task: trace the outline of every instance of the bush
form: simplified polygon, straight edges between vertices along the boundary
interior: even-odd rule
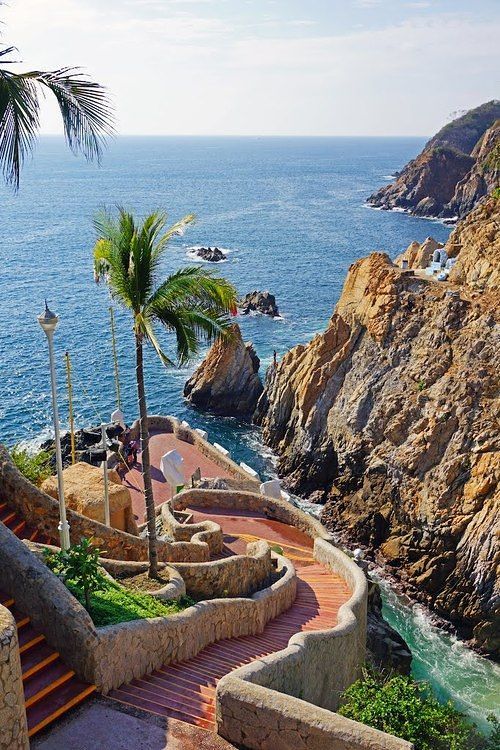
[[[362,680],[358,680],[344,692],[342,702],[338,712],[344,716],[414,743],[415,750],[488,750],[495,746],[479,734],[476,729],[451,703],[441,704],[432,693],[429,686],[402,675],[385,675],[364,669]]]
[[[35,454],[30,454],[27,450],[15,445],[10,452],[11,457],[18,470],[33,484],[38,486],[53,473],[50,463],[51,453],[42,450]]]
[[[91,607],[90,594],[102,587],[102,583],[104,579],[99,570],[99,561],[100,549],[92,547],[91,540],[83,538],[79,544],[73,545],[67,550],[60,550],[54,553],[45,548],[44,555],[46,564],[65,581],[70,581],[83,595],[86,609],[90,612]]]
[[[46,548],[44,552],[45,563],[54,573],[60,577],[71,592],[89,612],[95,625],[99,627],[139,619],[169,615],[181,611],[195,602],[188,597],[183,597],[179,601],[163,602],[149,595],[132,591],[105,577],[100,570],[99,561],[100,549],[92,547],[91,540],[84,538],[78,545],[72,545],[68,551],[59,550],[54,552]]]

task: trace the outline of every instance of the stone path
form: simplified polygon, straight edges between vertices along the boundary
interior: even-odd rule
[[[187,722],[206,729],[215,729],[215,692],[218,680],[237,667],[286,647],[291,636],[300,631],[320,630],[335,626],[339,608],[349,598],[350,593],[345,581],[314,561],[309,537],[296,529],[258,514],[232,513],[192,508],[196,520],[209,517],[216,518],[225,532],[225,544],[232,554],[243,551],[247,541],[263,538],[281,546],[286,554],[294,558],[298,579],[297,598],[290,609],[267,624],[262,634],[222,640],[205,648],[195,657],[187,661],[165,666],[112,692],[109,697],[124,705]]]

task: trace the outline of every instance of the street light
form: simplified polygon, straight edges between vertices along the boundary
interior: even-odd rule
[[[59,320],[58,316],[49,310],[46,300],[44,313],[38,316],[38,321],[48,340],[51,383],[53,415],[53,421],[55,436],[56,466],[57,470],[59,509],[60,519],[58,527],[60,538],[60,543],[61,549],[66,550],[70,548],[70,528],[66,517],[66,513],[63,478],[63,470],[60,439],[59,420],[57,400],[57,391],[54,355],[53,335]]]

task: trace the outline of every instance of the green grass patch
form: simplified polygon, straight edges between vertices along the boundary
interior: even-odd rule
[[[136,620],[171,615],[181,611],[194,604],[194,600],[186,596],[179,599],[165,602],[155,598],[148,594],[131,591],[103,577],[101,587],[90,594],[89,613],[94,623],[98,627]],[[77,599],[85,606],[84,593],[70,581],[66,581],[66,585]]]

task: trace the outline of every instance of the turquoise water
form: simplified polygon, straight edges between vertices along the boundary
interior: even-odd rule
[[[416,679],[429,681],[439,699],[444,701],[451,700],[462,712],[466,714],[483,730],[487,729],[486,716],[492,712],[500,719],[500,666],[474,653],[453,636],[434,626],[428,615],[421,606],[411,604],[392,590],[388,584],[380,580],[384,604],[383,613],[386,620],[405,638],[412,652],[412,674]]]
[[[187,255],[188,247],[209,243],[229,250],[228,261],[216,267],[235,283],[241,295],[253,289],[268,289],[276,295],[283,320],[246,317],[240,321],[246,339],[252,339],[265,368],[275,348],[280,354],[324,328],[338,298],[349,264],[372,250],[383,249],[393,257],[415,239],[421,241],[429,235],[445,241],[450,230],[442,224],[397,213],[378,212],[365,207],[364,199],[421,149],[424,139],[408,138],[185,138],[119,138],[110,148],[100,169],[72,157],[57,138],[43,138],[33,161],[25,169],[18,195],[0,185],[1,267],[0,326],[0,440],[10,445],[19,440],[38,441],[50,432],[50,400],[45,342],[36,320],[46,296],[61,320],[56,336],[62,423],[67,424],[67,405],[63,387],[63,353],[68,349],[73,361],[76,423],[81,426],[108,418],[115,405],[106,290],[93,284],[91,253],[93,242],[92,217],[97,208],[119,204],[143,213],[157,208],[168,210],[172,221],[193,210],[199,222],[173,243],[164,260],[164,273],[191,262]],[[232,419],[216,419],[194,411],[182,399],[182,387],[191,370],[165,370],[152,354],[147,358],[147,384],[150,412],[173,414],[209,431],[210,438],[228,447],[237,461],[244,460],[265,475],[273,470],[256,429]],[[421,623],[391,599],[387,611],[402,632],[411,625],[416,669],[444,690],[463,679],[471,710],[482,710],[484,683],[499,677],[489,663],[440,636],[424,639]],[[128,316],[117,310],[118,349],[123,401],[128,422],[136,417],[132,340]]]

